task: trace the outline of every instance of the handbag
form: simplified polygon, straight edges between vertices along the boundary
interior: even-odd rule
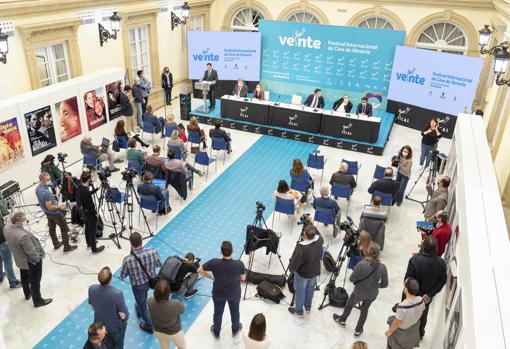
[[[152,289],[154,289],[159,279],[159,276],[153,277],[150,275],[140,259],[132,250],[131,252],[131,256],[132,254],[140,265],[142,269],[146,275],[149,279],[148,284],[149,282],[149,287]]]
[[[120,152],[120,148],[117,140],[114,140],[112,143],[112,147],[113,151],[118,152]]]

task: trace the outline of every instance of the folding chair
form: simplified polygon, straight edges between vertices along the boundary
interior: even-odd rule
[[[322,155],[317,155],[317,153],[312,153],[308,155],[307,165],[307,169],[310,168],[321,170],[321,177],[320,184],[322,184],[323,175],[324,171],[324,167],[326,160],[324,156]]]
[[[84,154],[82,168],[87,168],[91,167],[95,170],[99,170],[97,169],[100,168],[100,163],[98,159],[94,155],[90,154]]]
[[[127,160],[128,141],[128,140],[126,137],[120,136],[122,137],[116,137],[119,147],[119,149],[124,149],[125,151],[125,160]]]
[[[385,193],[377,191],[375,191],[372,196],[372,200],[375,196],[377,196],[381,197],[381,206],[387,206],[388,208],[387,212],[388,212],[387,216],[389,219],[391,208],[393,205],[393,198],[391,194],[389,193]]]
[[[127,166],[128,170],[130,169],[134,169],[137,171],[138,175],[141,175],[142,171],[142,165],[136,160],[128,160],[128,162]]]
[[[347,184],[343,184],[333,183],[333,185],[331,189],[331,195],[335,197],[335,199],[339,197],[339,198],[343,198],[347,200],[346,216],[348,215],[348,211],[350,203],[350,198],[352,195],[352,190],[351,186]]]
[[[385,178],[384,177],[385,167],[377,165],[376,165],[373,176],[372,181],[373,182],[376,180]]]
[[[144,138],[144,133],[152,134],[152,142],[154,146],[156,131],[155,127],[152,123],[143,121],[143,125],[142,136],[142,141]]]
[[[192,147],[194,145],[192,144],[197,144],[199,148],[201,141],[200,133],[196,132],[188,132],[188,143],[190,143]]]
[[[212,142],[211,147],[211,151],[210,155],[212,156],[212,152],[213,150],[217,151],[216,159],[217,158],[219,154],[219,150],[224,152],[224,157],[223,164],[225,164],[225,162],[227,151],[227,142],[222,138],[217,137],[213,137],[211,138]]]
[[[178,126],[172,125],[168,123],[165,122],[164,127],[164,131],[165,139],[166,141],[166,138],[170,137],[174,130],[179,130]]]
[[[207,153],[207,152],[202,151],[198,151],[195,155],[195,165],[197,164],[208,167],[207,168],[206,175],[206,182],[208,177],[209,165],[217,160],[215,157],[209,157]]]
[[[332,225],[335,230],[334,226],[335,220],[334,210],[329,208],[316,208],[315,210],[314,217],[314,221],[319,222],[325,225]]]
[[[182,153],[180,147],[176,146],[172,146],[168,145],[167,147],[169,151],[171,151],[175,154],[175,158],[181,160],[182,158]]]
[[[143,195],[139,195],[140,202],[139,211],[139,215],[138,220],[140,223],[140,218],[141,210],[144,209],[149,210],[156,213],[156,232],[158,228],[160,200],[159,202],[155,197],[151,196]],[[145,226],[144,224],[144,228],[145,230]]]
[[[292,215],[291,230],[291,234],[292,232],[295,214],[295,204],[293,199],[284,199],[277,197],[276,198],[275,207],[273,215],[272,224],[272,229],[274,226],[274,220],[276,213],[276,212],[285,214]]]
[[[351,174],[354,176],[355,176],[357,182],[358,173],[361,166],[360,166],[357,161],[351,161],[343,159],[342,158],[342,162],[344,162],[348,164],[348,169],[347,173]]]

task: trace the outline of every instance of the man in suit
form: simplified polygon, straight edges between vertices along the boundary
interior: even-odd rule
[[[238,82],[234,88],[232,94],[237,97],[246,97],[248,92],[248,86],[245,84],[243,79],[238,79]]]
[[[350,102],[348,94],[344,94],[343,97],[334,102],[333,109],[333,110],[341,112],[350,113],[354,105]]]
[[[356,114],[359,115],[368,116],[368,117],[372,116],[372,105],[368,103],[368,101],[366,97],[362,97],[360,105],[359,103],[356,110]]]
[[[43,299],[40,293],[40,283],[42,276],[42,263],[45,253],[38,239],[22,227],[27,218],[23,212],[17,212],[11,215],[11,223],[4,228],[4,234],[6,241],[10,248],[16,264],[20,269],[21,282],[26,300],[32,299],[35,308],[47,305],[52,302],[51,298]]]
[[[83,349],[115,349],[119,348],[114,344],[113,338],[107,330],[104,324],[99,322],[96,322],[89,326],[88,331],[88,338],[86,343],[84,344]]]
[[[396,196],[398,192],[400,187],[400,183],[393,179],[393,167],[386,167],[384,173],[384,178],[377,180],[371,184],[368,190],[369,193],[372,194],[377,191],[383,193],[392,195],[392,204],[396,203],[395,202]]]
[[[314,90],[314,94],[308,96],[304,104],[308,107],[314,108],[323,109],[325,105],[324,99],[321,95],[321,89],[318,88]]]
[[[209,135],[212,139],[213,137],[220,138],[221,138],[225,140],[227,147],[227,153],[231,153],[231,141],[230,134],[228,133],[224,130],[220,128],[222,124],[222,120],[216,120],[214,124],[215,127],[209,131]]]
[[[165,67],[161,78],[162,80],[162,88],[164,89],[165,93],[165,100],[167,105],[171,105],[171,95],[173,84],[173,77],[171,73],[170,72],[168,67]]]
[[[202,80],[211,82],[210,89],[208,93],[208,97],[210,102],[210,110],[214,110],[215,106],[215,100],[214,91],[218,79],[218,75],[216,70],[212,69],[212,65],[211,63],[207,63],[207,68],[202,79]]]
[[[124,298],[123,293],[119,290],[111,285],[112,275],[111,271],[109,267],[103,267],[98,274],[98,278],[99,284],[90,286],[88,292],[88,302],[94,311],[94,322],[100,322],[104,324],[112,338],[114,343],[118,349],[123,349],[124,345],[124,340],[128,316],[128,310]]]
[[[159,186],[152,183],[153,175],[150,171],[146,171],[143,175],[143,183],[140,183],[137,188],[137,191],[139,195],[151,196],[155,198],[155,199],[159,201],[159,214],[162,215],[170,212],[169,199],[169,194],[167,189],[162,190]]]

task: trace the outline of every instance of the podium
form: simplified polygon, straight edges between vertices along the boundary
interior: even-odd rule
[[[196,81],[194,87],[196,89],[202,90],[203,100],[203,106],[196,109],[199,111],[205,113],[209,113],[209,108],[207,108],[207,95],[208,91],[210,91],[211,87],[214,83],[215,82],[207,81]]]

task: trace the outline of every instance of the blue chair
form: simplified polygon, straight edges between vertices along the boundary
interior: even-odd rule
[[[128,160],[128,164],[127,168],[130,169],[135,169],[137,171],[138,175],[141,175],[142,171],[142,165],[136,160]]]
[[[90,154],[84,154],[83,159],[83,164],[82,166],[83,168],[87,168],[91,167],[95,170],[101,169],[100,168],[100,163],[98,159],[94,155]]]
[[[180,147],[176,146],[172,146],[168,145],[167,147],[169,151],[172,151],[175,155],[176,159],[182,160],[182,153]]]
[[[224,153],[224,159],[223,164],[225,164],[225,162],[227,151],[227,143],[225,140],[225,139],[217,137],[212,137],[211,142],[212,142],[211,147],[211,157],[212,155],[212,151],[215,150],[217,151],[217,154],[216,159],[218,156],[219,151],[223,151]]]
[[[333,209],[321,208],[317,208],[315,209],[314,220],[323,224],[326,225],[334,224],[335,220],[334,210]]]
[[[347,184],[343,184],[333,183],[333,185],[331,189],[331,195],[335,197],[336,198],[343,198],[347,200],[346,216],[348,213],[348,211],[350,203],[350,198],[352,194],[352,190],[351,186]]]
[[[207,153],[207,152],[202,151],[198,151],[195,155],[195,165],[197,164],[208,167],[207,168],[206,175],[206,182],[208,177],[209,165],[217,160],[215,157],[209,157]]]
[[[308,178],[309,175],[306,170],[301,176],[296,176],[291,173],[293,172],[290,172],[291,180],[290,188],[300,192],[302,193],[306,193],[310,187],[311,183],[309,177]]]
[[[393,198],[391,193],[384,193],[379,191],[375,191],[372,196],[372,200],[375,196],[377,196],[381,197],[381,206],[386,206],[388,207],[387,214],[388,212],[387,216],[389,219],[390,212],[393,205]]]
[[[156,213],[156,230],[157,232],[159,217],[159,213],[160,201],[159,201],[153,196],[139,195],[140,202],[139,211],[139,217],[138,221],[141,222],[140,219],[140,214],[142,209],[150,210],[151,211]],[[152,232],[150,232],[151,237],[152,236]]]
[[[357,161],[351,161],[343,159],[342,158],[342,162],[344,162],[348,164],[348,169],[347,173],[351,174],[356,177],[356,182],[357,180],[358,174],[360,166],[359,165]]]
[[[142,141],[144,138],[144,133],[152,134],[152,143],[154,144],[156,132],[156,128],[155,127],[152,123],[143,121],[143,125],[142,136]]]
[[[310,168],[321,170],[321,177],[320,184],[322,184],[323,174],[324,172],[324,168],[326,160],[324,156],[322,155],[317,155],[317,153],[311,153],[313,154],[309,154],[307,162],[307,169]]]
[[[165,122],[164,127],[164,132],[165,138],[170,137],[174,130],[179,130],[177,126],[171,125],[170,124]]]
[[[295,204],[293,199],[289,199],[289,200],[276,197],[275,208],[274,210],[272,224],[272,229],[274,226],[274,220],[276,213],[276,212],[285,214],[290,215],[292,215],[291,230],[291,234],[292,232],[295,213]]]
[[[201,140],[200,133],[198,132],[188,132],[188,143],[192,144],[190,145],[197,144],[199,147],[200,145]]]
[[[120,136],[122,137],[116,137],[119,147],[119,149],[124,149],[125,151],[125,157],[127,161],[128,140],[127,137]]]
[[[385,178],[384,177],[385,167],[377,165],[376,164],[376,168],[375,168],[373,177],[372,182],[373,182],[376,180]]]

